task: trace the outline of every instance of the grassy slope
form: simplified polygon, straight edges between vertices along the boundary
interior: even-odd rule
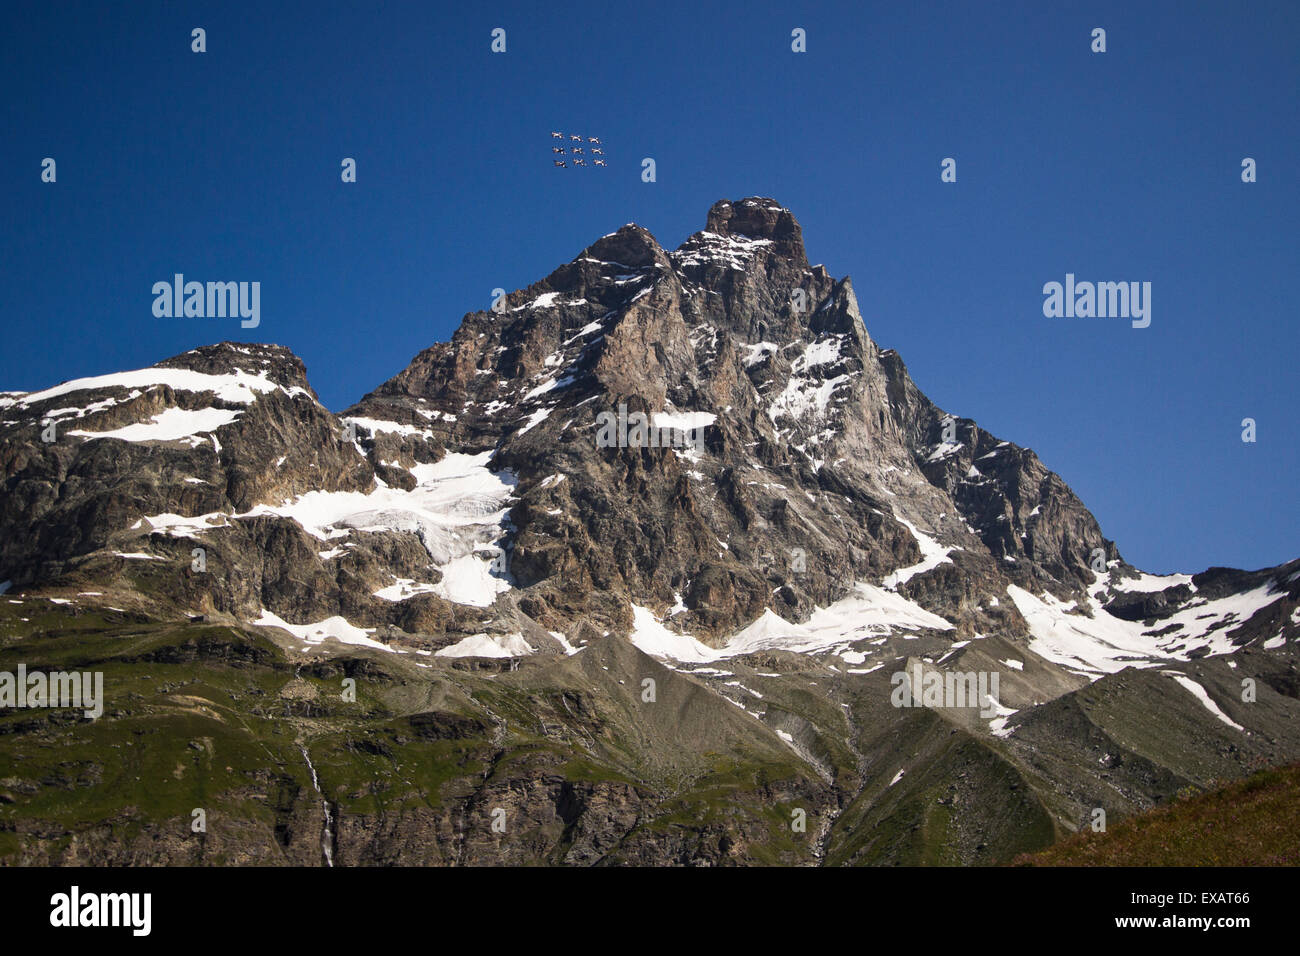
[[[1262,772],[1223,787],[1181,800],[1125,820],[1103,833],[1083,832],[1040,852],[1017,857],[1015,864],[1038,866],[1300,866],[1300,764]]]
[[[516,818],[535,833],[519,835],[537,862],[559,862],[568,840],[550,803],[556,780],[638,790],[639,806],[624,808],[639,842],[700,832],[727,835],[754,862],[807,861],[809,842],[790,835],[790,812],[814,786],[781,741],[753,742],[748,719],[683,679],[626,650],[629,660],[570,661],[492,679],[470,671],[426,670],[386,657],[356,661],[357,702],[340,701],[341,673],[297,668],[266,636],[227,627],[165,624],[117,613],[73,614],[66,608],[30,601],[0,604],[0,670],[28,667],[105,672],[105,715],[92,723],[69,709],[0,711],[0,864],[66,858],[141,863],[319,863],[320,808],[299,745],[307,746],[343,828],[366,827],[348,862],[438,862],[442,856],[417,831],[462,825],[466,812],[493,807],[502,795],[530,793]],[[634,689],[641,669],[653,666],[660,679],[660,703],[641,713]],[[206,838],[190,833],[190,812],[200,806],[209,814]],[[569,715],[580,687],[590,715],[583,721]],[[577,672],[584,666],[599,673],[604,686]],[[417,723],[423,714],[445,723],[431,729]],[[438,844],[449,846],[453,834],[440,832]]]
[[[528,851],[535,862],[559,862],[583,827],[622,835],[599,853],[608,862],[642,862],[650,845],[677,859],[695,840],[726,841],[746,863],[809,862],[809,838],[790,832],[791,810],[804,807],[814,832],[830,798],[786,748],[738,710],[616,641],[574,658],[495,677],[464,670],[419,670],[385,656],[302,670],[264,635],[227,627],[166,624],[114,613],[73,614],[65,607],[0,601],[0,671],[28,666],[105,671],[106,714],[93,724],[68,711],[14,710],[0,714],[0,864],[57,857],[72,844],[80,859],[96,859],[120,845],[131,847],[115,862],[318,863],[321,809],[299,746],[307,746],[346,833],[365,827],[346,862],[438,861],[460,827],[513,793],[522,795],[512,820],[528,811]],[[996,862],[1051,841],[1051,821],[1017,774],[991,751],[927,713],[893,725],[884,738],[858,741],[866,751],[926,756],[933,765],[892,785],[895,760],[871,767],[862,792],[836,709],[806,691],[774,680],[764,700],[794,720],[821,725],[813,747],[851,795],[827,842],[827,863],[949,864],[959,843],[978,861]],[[1281,865],[1300,863],[1299,764],[1115,823],[1108,834],[1084,834],[1015,861],[1027,865]],[[554,781],[567,781],[596,813],[589,825],[559,820]],[[659,679],[659,702],[648,707],[639,701],[640,680],[647,674]],[[210,833],[201,840],[189,831],[190,810],[207,808]],[[341,667],[358,676],[356,703],[340,701]],[[437,825],[437,841],[410,834]]]

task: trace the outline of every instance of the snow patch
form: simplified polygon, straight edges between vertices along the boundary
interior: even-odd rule
[[[394,649],[369,637],[375,629],[365,629],[356,627],[340,616],[333,616],[312,624],[298,625],[290,624],[271,612],[263,609],[260,618],[250,623],[256,626],[274,626],[287,631],[306,643],[312,645],[318,645],[331,638],[346,644],[369,647],[392,653]]]
[[[943,563],[952,563],[948,555],[954,548],[941,545],[937,540],[922,532],[908,520],[895,515],[895,518],[909,529],[921,550],[922,560],[913,566],[896,570],[884,578],[881,585],[888,590],[895,590],[914,576],[925,573]]]
[[[525,641],[521,632],[501,635],[476,634],[465,638],[452,645],[436,651],[434,656],[445,657],[470,657],[503,658],[526,656],[533,653],[534,649]]]
[[[1185,675],[1171,671],[1164,671],[1163,673],[1173,679],[1197,698],[1206,709],[1221,721],[1239,731],[1245,732],[1245,728],[1228,717],[1211,698],[1203,686]]]
[[[190,410],[173,407],[166,409],[148,421],[129,425],[114,430],[101,432],[80,430],[68,431],[69,435],[91,439],[113,438],[133,442],[156,441],[175,441],[210,432],[235,421],[242,413],[237,410],[213,408]]]
[[[630,641],[639,649],[652,657],[671,659],[684,662],[703,663],[714,661],[721,656],[718,651],[705,645],[690,635],[674,632],[665,627],[649,609],[633,604],[632,608],[634,620]]]

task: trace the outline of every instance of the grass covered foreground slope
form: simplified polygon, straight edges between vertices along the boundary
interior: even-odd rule
[[[1208,792],[1184,794],[1171,803],[1120,822],[1103,833],[1082,832],[1043,851],[1018,857],[1014,863],[1027,866],[1300,866],[1300,764],[1262,771]]]

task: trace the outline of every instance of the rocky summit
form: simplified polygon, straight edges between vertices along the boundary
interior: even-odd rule
[[[670,251],[635,223],[602,237],[535,284],[505,295],[339,415],[320,405],[299,359],[283,346],[218,343],[135,370],[0,395],[0,854],[4,863],[381,864],[985,864],[1041,849],[1106,817],[1118,820],[1187,792],[1300,758],[1300,560],[1272,569],[1155,576],[1131,567],[1068,485],[1031,451],[933,404],[912,380],[900,356],[871,339],[850,281],[807,261],[799,222],[772,198],[715,202],[701,230]],[[2,676],[33,671],[103,675],[102,714],[32,700]]]

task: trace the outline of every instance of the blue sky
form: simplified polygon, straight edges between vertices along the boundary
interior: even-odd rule
[[[449,337],[466,312],[487,307],[493,287],[524,287],[628,220],[644,224],[670,249],[700,228],[713,200],[766,194],[794,210],[812,260],[853,278],[869,334],[901,353],[918,385],[938,404],[1036,452],[1076,490],[1129,560],[1153,572],[1271,565],[1300,555],[1297,337],[1300,200],[1300,3],[969,3],[495,4],[452,9],[431,3],[69,3],[8,5],[0,32],[3,96],[0,389],[30,389],[75,377],[143,366],[198,345],[228,339],[279,342],[302,356],[322,401],[337,411],[404,367],[418,350]],[[246,331],[233,319],[155,319],[150,287],[178,271],[196,279],[261,281],[262,326]],[[1152,326],[1138,331],[1121,319],[1044,319],[1042,285],[1069,272],[1082,279],[1152,282]],[[559,170],[551,166],[550,129],[602,137],[609,167]],[[358,183],[340,183],[342,157],[357,158]],[[941,158],[957,159],[957,183],[940,183]],[[206,29],[208,53],[190,52],[191,28]],[[1240,161],[1256,158],[1259,182],[1241,183]],[[1107,53],[1090,52],[1090,30],[1107,29]],[[507,53],[490,53],[490,31],[506,28]],[[56,158],[58,182],[40,182],[41,159]],[[792,28],[807,30],[807,54],[790,52]],[[657,183],[640,181],[641,158],[657,160]],[[1241,442],[1242,418],[1257,419],[1258,442]]]

